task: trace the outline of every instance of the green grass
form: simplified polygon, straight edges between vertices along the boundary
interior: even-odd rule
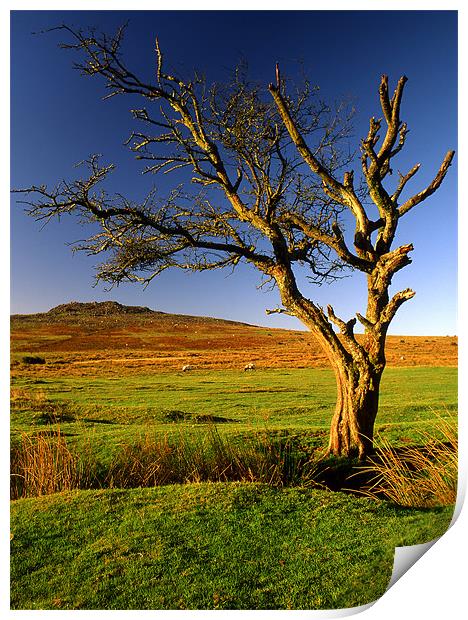
[[[394,547],[425,542],[441,535],[447,529],[452,513],[450,508],[410,510],[338,493],[297,488],[275,489],[264,485],[208,483],[144,489],[70,492],[12,502],[12,582],[11,603],[12,609],[324,609],[357,606],[373,601],[385,592],[392,571]]]
[[[23,389],[32,394],[42,392],[45,399],[65,403],[70,419],[64,418],[59,426],[71,444],[91,439],[96,449],[105,458],[110,458],[118,444],[149,433],[159,434],[185,432],[201,433],[207,428],[202,422],[205,416],[215,416],[220,432],[236,436],[266,428],[273,432],[308,436],[321,433],[325,442],[335,401],[335,381],[332,371],[319,369],[259,370],[249,374],[237,371],[195,371],[191,373],[166,373],[132,376],[37,379],[24,377],[15,379],[12,387]],[[457,406],[457,371],[453,368],[406,368],[402,369],[387,369],[383,379],[377,430],[394,443],[411,441],[419,430],[430,425],[435,413],[455,418]],[[45,428],[39,400],[34,406],[29,402],[21,402],[12,408],[11,431],[14,436],[22,432],[36,432]]]

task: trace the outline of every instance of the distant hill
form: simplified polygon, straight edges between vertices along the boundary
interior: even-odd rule
[[[72,372],[93,374],[107,372],[132,372],[177,369],[186,364],[199,368],[244,368],[245,364],[252,362],[259,368],[299,368],[310,367],[329,368],[329,361],[311,332],[264,327],[216,318],[166,313],[139,306],[126,306],[115,301],[95,302],[72,302],[55,306],[47,312],[27,315],[12,315],[11,320],[11,360],[17,362],[27,355],[38,355],[46,359],[48,372]],[[457,366],[457,337],[389,336],[387,342],[387,361],[390,366]]]
[[[176,321],[188,323],[202,323],[235,325],[253,327],[248,323],[219,318],[168,313],[141,306],[128,306],[115,301],[95,302],[97,301],[85,302],[71,301],[52,308],[46,312],[29,314],[14,314],[10,317],[13,323],[18,322],[37,323],[80,323],[84,322],[93,323],[95,319],[105,317],[114,323],[118,322],[124,324],[131,322],[144,323],[158,321],[162,324]]]
[[[98,316],[116,314],[135,314],[150,313],[154,314],[157,312],[147,307],[137,306],[127,306],[115,301],[95,302],[83,302],[71,301],[71,302],[59,305],[49,310],[46,314],[50,315],[71,314],[80,314],[94,316]],[[165,314],[158,311],[157,314]]]

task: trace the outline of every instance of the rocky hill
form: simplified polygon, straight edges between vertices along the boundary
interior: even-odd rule
[[[198,316],[168,313],[141,306],[127,306],[115,301],[95,302],[97,301],[85,302],[72,301],[57,306],[43,313],[23,314],[15,314],[10,317],[12,326],[22,325],[47,324],[86,324],[91,328],[95,326],[101,328],[103,320],[110,325],[142,325],[158,323],[162,326],[183,324],[221,324],[253,327],[246,323],[211,317]]]
[[[92,316],[97,316],[121,314],[165,314],[163,313],[154,311],[147,307],[137,306],[127,306],[115,301],[95,302],[83,302],[71,301],[71,302],[59,305],[49,310],[46,314],[53,316],[68,314],[78,314]]]

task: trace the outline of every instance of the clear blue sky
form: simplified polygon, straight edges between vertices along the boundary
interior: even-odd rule
[[[405,172],[419,161],[423,167],[409,185],[413,194],[431,181],[448,149],[457,149],[457,20],[455,12],[387,11],[212,12],[14,11],[11,23],[11,181],[13,188],[74,178],[74,164],[94,153],[102,153],[104,161],[118,164],[109,189],[140,200],[156,179],[141,176],[139,167],[123,144],[133,125],[128,109],[136,104],[123,97],[103,101],[103,81],[83,78],[72,68],[73,55],[56,47],[63,36],[60,32],[38,35],[31,34],[62,23],[111,31],[129,19],[125,48],[127,65],[150,76],[154,70],[154,39],[157,35],[169,65],[188,73],[195,68],[204,72],[210,82],[224,80],[242,57],[248,60],[251,76],[266,83],[273,79],[275,62],[280,61],[283,72],[293,77],[302,62],[309,76],[329,102],[351,95],[358,111],[355,121],[355,143],[367,133],[369,116],[379,116],[378,86],[381,73],[388,73],[392,86],[401,74],[409,76],[401,113],[410,130],[405,148],[394,165]],[[11,313],[41,312],[63,302],[113,299],[129,305],[145,305],[162,311],[221,317],[272,326],[301,327],[293,318],[275,315],[267,317],[264,310],[279,304],[277,293],[257,290],[261,278],[255,270],[244,265],[232,274],[219,272],[196,274],[169,270],[145,289],[137,285],[125,285],[107,292],[100,286],[93,288],[95,260],[78,253],[73,256],[67,243],[85,236],[75,221],[67,218],[44,227],[25,215],[13,195],[11,225]],[[400,334],[456,334],[457,232],[457,157],[439,191],[403,218],[398,243],[414,242],[413,263],[395,276],[392,291],[412,287],[417,296],[402,306],[389,333]],[[301,280],[305,294],[323,306],[331,302],[338,314],[347,319],[365,309],[365,282],[361,273],[333,285],[316,288]]]

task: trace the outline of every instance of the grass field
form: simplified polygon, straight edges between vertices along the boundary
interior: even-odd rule
[[[73,492],[16,501],[12,509],[12,608],[17,609],[326,609],[361,605],[375,600],[385,591],[392,571],[394,547],[426,541],[441,535],[450,523],[451,508],[409,510],[337,493],[300,489],[280,489],[250,484],[229,483],[170,486],[148,489]]]
[[[329,369],[273,369],[249,373],[234,371],[201,371],[189,373],[169,373],[120,377],[66,377],[42,379],[19,377],[12,379],[13,399],[11,430],[13,434],[57,428],[43,412],[45,403],[66,403],[66,410],[59,425],[72,444],[92,436],[94,445],[109,454],[119,442],[150,433],[203,432],[213,420],[221,432],[235,435],[263,429],[309,435],[327,432],[335,398],[334,375]],[[384,377],[377,430],[396,442],[412,442],[417,431],[430,426],[436,414],[452,417],[456,415],[457,377],[455,368],[399,368],[387,370]]]
[[[141,312],[134,314],[84,314],[78,311],[12,318],[12,391],[11,426],[12,446],[42,444],[49,458],[61,458],[64,468],[85,455],[99,475],[90,486],[76,485],[81,489],[16,500],[11,503],[12,548],[12,609],[321,609],[354,606],[374,600],[384,592],[392,569],[394,545],[423,543],[444,533],[450,520],[453,507],[405,508],[383,500],[324,490],[305,474],[304,466],[325,447],[335,399],[335,378],[309,333],[266,329],[209,319]],[[390,338],[389,364],[383,379],[377,431],[382,439],[401,450],[419,444],[422,436],[438,436],[434,425],[440,417],[456,426],[457,395],[456,338]],[[147,488],[126,488],[153,484],[134,469],[151,466],[156,444],[164,454],[166,469],[178,468],[181,483]],[[40,456],[46,477],[58,474],[42,452],[31,460],[33,471]],[[33,364],[22,361],[25,356],[44,357],[44,363]],[[247,360],[256,362],[255,372],[241,371]],[[51,444],[64,443],[59,457],[50,451]],[[343,477],[346,489],[348,468],[333,464]],[[179,372],[184,363],[195,365],[193,372]],[[210,468],[220,467],[221,476],[210,477]],[[213,479],[242,481],[238,482],[194,482]],[[49,493],[47,485],[28,492]],[[219,461],[221,452],[236,462]],[[261,460],[251,471],[248,459]],[[218,453],[201,454],[200,446]],[[271,475],[276,458],[282,461]],[[180,480],[171,475],[161,480]]]

